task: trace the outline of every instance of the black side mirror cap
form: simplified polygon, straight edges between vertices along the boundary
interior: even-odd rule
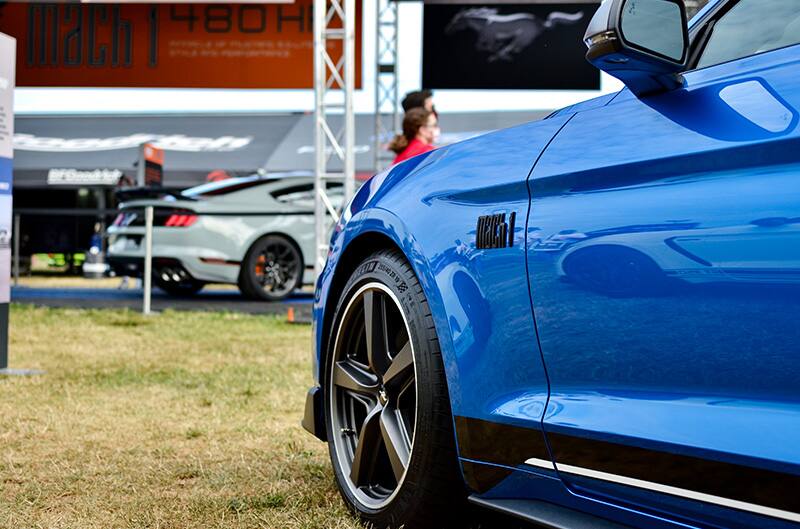
[[[586,59],[596,67],[619,79],[638,97],[675,89],[683,86],[683,80],[679,74],[686,69],[689,52],[688,24],[683,0],[604,0],[588,26],[584,39],[588,49]]]

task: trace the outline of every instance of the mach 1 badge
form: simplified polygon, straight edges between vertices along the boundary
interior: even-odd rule
[[[512,212],[509,216],[508,222],[506,222],[506,213],[478,217],[476,232],[476,248],[481,249],[504,248],[513,246],[514,232],[516,213]]]

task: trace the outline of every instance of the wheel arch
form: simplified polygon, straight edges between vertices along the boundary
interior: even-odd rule
[[[324,389],[324,376],[323,371],[329,354],[328,347],[328,338],[332,329],[336,304],[350,276],[361,262],[370,255],[381,250],[396,250],[407,260],[418,279],[428,302],[434,322],[445,368],[445,373],[450,409],[452,414],[454,398],[453,388],[458,386],[457,381],[452,381],[453,376],[458,377],[458,367],[453,354],[452,340],[445,307],[439,290],[421,246],[414,236],[405,230],[403,223],[387,211],[373,211],[371,219],[359,219],[342,234],[346,240],[338,254],[334,251],[336,260],[332,270],[332,276],[327,279],[327,288],[323,289],[322,299],[316,301],[326,308],[321,315],[321,327],[317,329],[315,338],[317,348],[315,372],[320,387]],[[351,233],[352,237],[345,237]]]
[[[349,242],[340,255],[328,289],[325,306],[328,308],[323,315],[321,334],[323,338],[319,342],[318,364],[321,368],[326,364],[328,355],[328,341],[324,338],[329,336],[332,329],[334,315],[337,301],[341,295],[348,280],[361,262],[375,252],[382,250],[395,250],[401,253],[408,259],[408,257],[394,240],[386,234],[376,231],[370,231],[361,233]],[[320,373],[319,379],[321,386],[324,381],[324,376]]]

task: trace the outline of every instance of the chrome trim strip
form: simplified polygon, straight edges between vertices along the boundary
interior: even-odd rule
[[[795,522],[800,522],[800,514],[764,506],[670,486],[609,473],[563,464],[554,465],[551,461],[532,458],[525,461],[527,465],[543,468],[554,469],[560,472],[616,483],[708,503],[790,521]]]
[[[527,460],[526,459],[525,464],[554,471],[556,470],[555,466],[552,461],[535,458],[531,458]]]

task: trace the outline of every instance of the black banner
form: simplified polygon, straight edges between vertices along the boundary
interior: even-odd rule
[[[600,89],[600,72],[585,61],[586,48],[582,40],[587,26],[598,5],[591,3],[530,3],[500,4],[488,2],[484,5],[473,3],[451,4],[424,4],[422,84],[425,88],[440,89],[562,89],[595,90]]]

